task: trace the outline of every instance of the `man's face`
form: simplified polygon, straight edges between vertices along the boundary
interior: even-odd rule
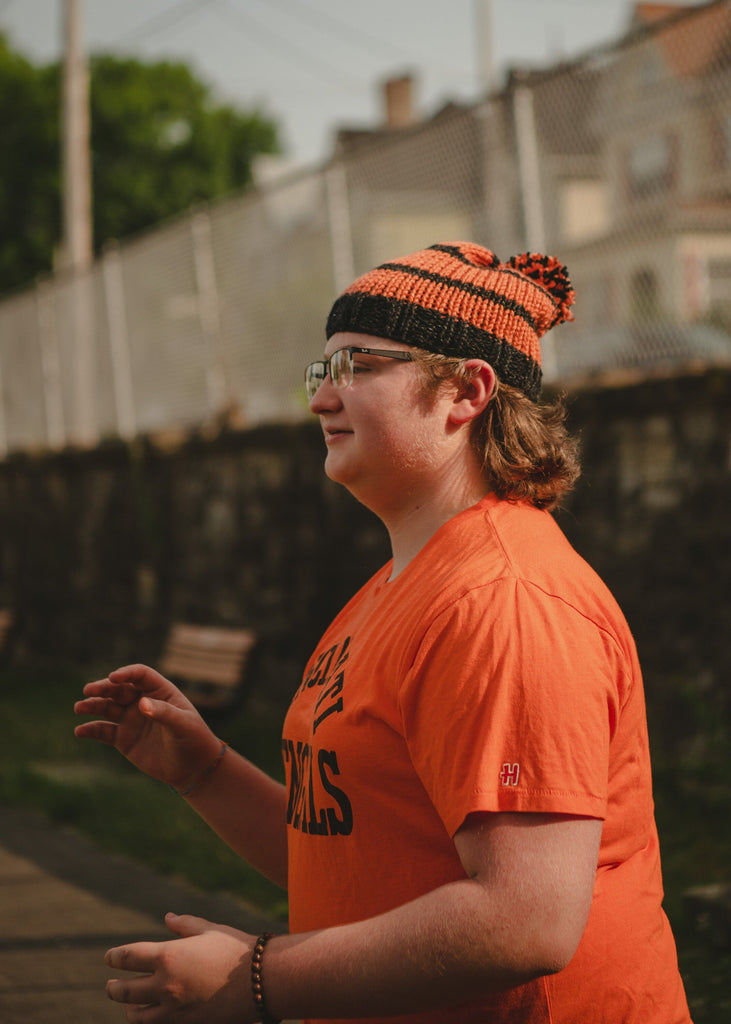
[[[319,416],[327,448],[325,469],[328,476],[346,487],[362,502],[377,512],[427,488],[432,474],[438,473],[447,431],[441,395],[427,400],[417,364],[378,356],[354,353],[354,382],[347,388],[335,388],[328,374],[310,402],[310,410]],[[414,352],[409,347],[389,340],[356,333],[342,332],[332,336],[325,349],[325,359],[336,351],[349,346]]]

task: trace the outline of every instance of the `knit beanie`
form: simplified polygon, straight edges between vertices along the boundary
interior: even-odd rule
[[[575,295],[566,269],[556,258],[533,253],[517,255],[504,264],[489,250],[472,242],[442,243],[386,263],[356,279],[335,301],[326,324],[327,339],[337,332],[355,332],[388,339],[451,357],[483,359],[491,364],[500,380],[519,389],[535,402],[540,394],[542,380],[540,338],[554,325],[573,318],[570,309]]]

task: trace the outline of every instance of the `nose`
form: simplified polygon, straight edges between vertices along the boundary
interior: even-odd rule
[[[338,410],[342,405],[340,394],[341,389],[336,388],[333,384],[329,372],[322,381],[314,395],[309,401],[309,408],[312,413],[316,415],[327,412]]]

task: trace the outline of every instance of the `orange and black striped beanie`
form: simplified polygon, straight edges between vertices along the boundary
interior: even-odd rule
[[[327,319],[326,338],[338,332],[356,332],[389,339],[451,357],[483,359],[491,364],[500,380],[525,392],[534,402],[539,396],[542,380],[540,338],[554,325],[573,318],[569,308],[575,299],[566,268],[555,258],[532,253],[515,256],[504,264],[489,250],[472,242],[442,243],[386,263],[356,279],[336,300]]]

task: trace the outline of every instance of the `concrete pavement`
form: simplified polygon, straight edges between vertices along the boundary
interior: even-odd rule
[[[105,997],[104,985],[111,972],[104,966],[103,955],[109,947],[131,941],[171,937],[161,920],[166,911],[195,914],[258,934],[264,930],[283,930],[282,926],[239,902],[220,895],[202,893],[118,856],[107,854],[81,835],[48,823],[40,815],[18,808],[0,808],[0,1024],[124,1024],[123,1010]]]

